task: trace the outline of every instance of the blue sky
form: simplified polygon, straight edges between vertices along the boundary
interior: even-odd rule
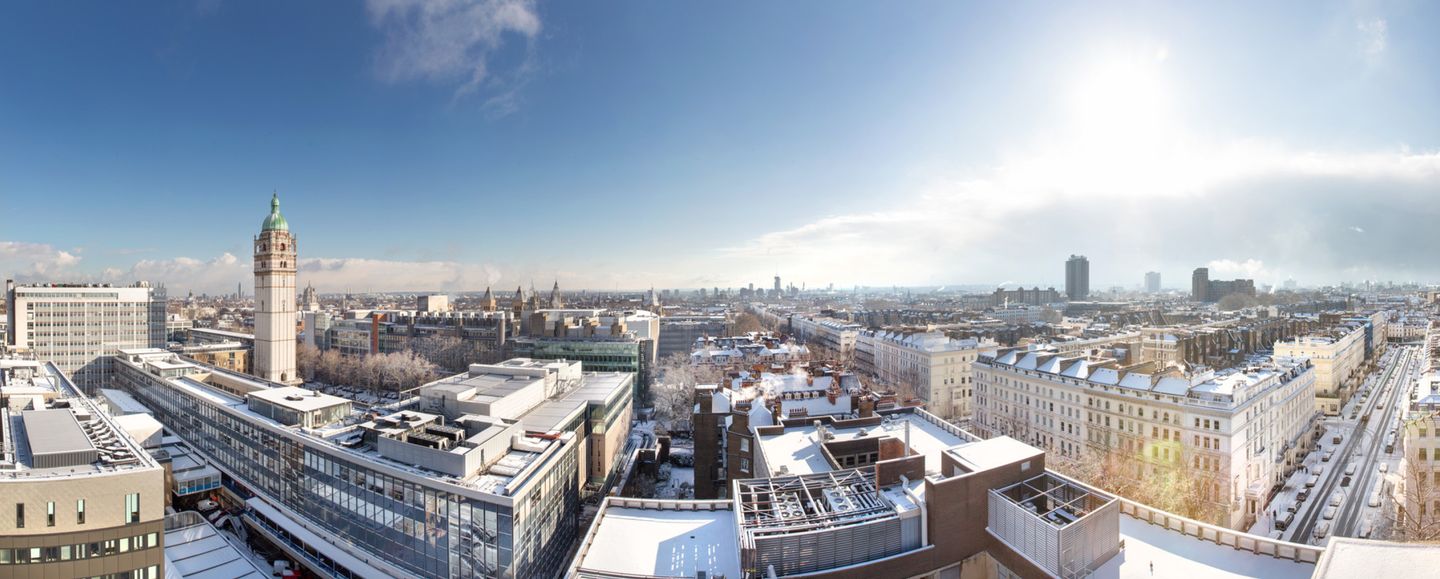
[[[1309,284],[1354,279],[1435,279],[1440,272],[1421,252],[1440,240],[1440,107],[1440,6],[1433,3],[1162,3],[748,2],[705,5],[667,2],[376,2],[30,3],[0,7],[0,272],[24,279],[151,279],[181,290],[227,291],[248,278],[249,243],[276,189],[307,261],[302,276],[324,291],[398,289],[455,290],[559,281],[566,287],[619,288],[762,285],[775,271],[796,282],[851,284],[1057,283],[1068,253],[1090,254],[1096,286],[1134,285],[1152,268],[1178,288],[1196,265],[1270,282],[1293,276]]]

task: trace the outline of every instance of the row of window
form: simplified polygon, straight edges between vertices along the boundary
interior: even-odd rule
[[[159,547],[158,533],[152,532],[147,534],[93,542],[43,547],[0,549],[0,565],[15,565],[78,560],[115,555],[132,551]]]
[[[125,503],[126,524],[139,523],[139,493],[126,494]],[[16,528],[26,528],[26,503],[15,503]],[[57,518],[56,505],[55,501],[47,501],[46,506],[46,527],[55,527]],[[76,500],[76,525],[82,525],[86,523],[86,500],[82,498]]]

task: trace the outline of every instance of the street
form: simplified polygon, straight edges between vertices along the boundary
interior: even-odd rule
[[[1385,520],[1380,512],[1387,508],[1388,497],[1383,497],[1378,507],[1369,506],[1369,498],[1375,491],[1373,486],[1386,484],[1379,468],[1383,463],[1390,472],[1395,472],[1396,460],[1385,451],[1385,440],[1400,406],[1418,369],[1418,349],[1412,346],[1394,346],[1381,360],[1379,369],[1368,377],[1337,416],[1326,419],[1320,445],[1303,462],[1304,467],[1292,475],[1281,492],[1271,502],[1270,511],[1282,518],[1293,505],[1296,519],[1279,535],[1293,542],[1322,544],[1332,536],[1356,536],[1368,533]],[[1274,517],[1265,517],[1251,530],[1270,535],[1274,529]],[[1316,481],[1309,487],[1310,479],[1318,472]],[[1309,495],[1304,501],[1297,500],[1301,494]],[[1339,443],[1333,442],[1336,435],[1342,436]],[[1316,538],[1316,529],[1325,530]]]

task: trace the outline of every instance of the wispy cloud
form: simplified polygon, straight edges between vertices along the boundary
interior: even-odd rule
[[[1360,35],[1359,47],[1364,57],[1373,64],[1378,62],[1387,49],[1388,39],[1388,27],[1387,22],[1383,17],[1357,21],[1356,28]]]
[[[542,28],[534,0],[367,0],[367,8],[371,21],[385,36],[385,43],[378,51],[377,72],[381,79],[391,83],[419,81],[456,87],[453,97],[459,99],[482,93],[487,94],[485,108],[495,114],[507,114],[517,107],[518,93],[533,73],[533,44]],[[507,68],[496,68],[497,56],[510,41],[523,42],[521,61]]]

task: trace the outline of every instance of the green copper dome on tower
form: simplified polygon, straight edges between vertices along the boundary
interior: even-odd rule
[[[272,192],[271,212],[262,224],[262,231],[269,231],[273,230],[284,231],[288,231],[288,224],[279,211],[279,205],[278,194]]]

